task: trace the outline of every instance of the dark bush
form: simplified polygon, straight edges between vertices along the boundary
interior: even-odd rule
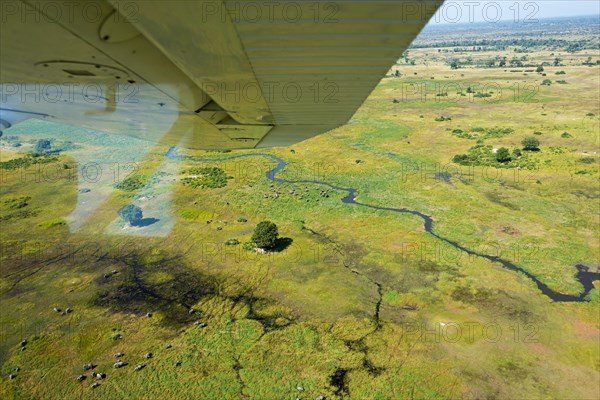
[[[132,204],[128,204],[119,210],[119,216],[127,221],[132,226],[139,224],[143,218],[143,214],[141,208]]]
[[[274,247],[276,243],[278,236],[278,230],[277,226],[273,222],[267,221],[261,221],[256,227],[253,234],[251,239],[257,246],[257,247],[266,249]]]
[[[538,139],[534,137],[528,137],[522,140],[523,149],[527,151],[534,151],[539,150],[539,147],[540,143]]]

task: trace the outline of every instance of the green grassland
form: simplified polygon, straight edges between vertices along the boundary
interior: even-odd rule
[[[83,179],[30,180],[3,169],[0,208],[2,251],[0,290],[2,332],[0,397],[8,399],[134,398],[139,399],[308,399],[323,395],[327,399],[594,399],[600,389],[599,304],[598,282],[584,303],[558,303],[541,294],[529,279],[486,260],[459,252],[424,231],[421,218],[344,204],[340,200],[346,193],[330,189],[327,198],[319,194],[325,187],[312,184],[273,184],[264,174],[276,164],[268,158],[252,157],[219,161],[231,155],[180,149],[180,154],[208,158],[212,162],[164,161],[168,147],[144,145],[143,159],[117,180],[112,178],[82,194]],[[545,74],[509,72],[517,68],[449,67],[447,56],[433,48],[410,49],[415,65],[399,62],[346,126],[291,147],[267,150],[289,164],[278,176],[290,180],[317,180],[358,189],[357,202],[416,210],[433,217],[436,233],[485,254],[498,252],[559,292],[576,295],[583,290],[575,278],[576,263],[596,267],[600,259],[598,206],[599,186],[599,104],[600,66],[581,66],[591,51],[563,54],[563,66],[545,66]],[[477,144],[514,149],[537,131],[541,151],[527,153],[528,168],[453,165],[452,158]],[[78,148],[56,155],[59,164],[76,164],[102,153],[108,163],[127,164],[131,150],[142,145],[133,138],[78,139],[70,137]],[[145,235],[154,225],[129,231],[119,224],[116,210],[131,201],[141,206],[146,218],[172,219],[168,235]],[[276,223],[288,247],[264,255],[244,248],[258,222],[267,219]],[[476,82],[494,84],[495,97],[458,96],[454,102],[443,96],[414,94],[414,85],[429,84],[466,88]],[[49,136],[65,142],[65,128],[36,122],[12,128],[7,134],[19,136],[23,143]],[[80,197],[100,192],[106,197],[74,230],[69,224]],[[89,361],[108,376],[93,390],[90,372],[82,383],[75,380]],[[1,162],[24,156],[5,142],[0,151]],[[538,49],[528,54],[533,60],[552,61],[551,50]],[[471,131],[474,127],[490,133],[473,138],[456,136],[453,130]],[[533,94],[514,96],[515,87],[534,87]],[[547,78],[566,80],[568,84],[539,85]],[[128,365],[113,370],[117,351]],[[467,54],[488,59],[497,52]],[[278,199],[269,195],[275,187],[281,191]],[[302,199],[288,193],[291,189],[302,193]],[[52,308],[73,310],[63,315]],[[233,238],[241,244],[224,245]],[[28,340],[23,352],[18,342]]]

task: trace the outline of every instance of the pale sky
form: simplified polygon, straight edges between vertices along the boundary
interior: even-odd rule
[[[470,0],[447,0],[430,22],[431,24],[450,23],[489,22],[499,21],[532,22],[538,19],[567,16],[594,15],[600,18],[600,0],[594,0]]]

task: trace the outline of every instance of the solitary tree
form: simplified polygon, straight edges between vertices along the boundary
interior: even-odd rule
[[[260,248],[272,248],[275,246],[278,235],[278,230],[277,226],[273,222],[267,221],[261,221],[256,227],[252,236],[252,241]]]
[[[539,147],[540,143],[538,139],[534,137],[527,137],[522,141],[523,149],[523,150],[530,151],[534,151],[539,150]]]
[[[496,157],[497,161],[501,163],[505,163],[511,161],[511,158],[510,153],[508,149],[504,147],[502,147],[498,149],[496,153]]]
[[[544,71],[544,70],[543,66],[538,66],[536,70],[536,72],[537,72],[539,73]]]
[[[49,140],[45,139],[42,139],[38,140],[35,146],[35,153],[41,154],[50,149],[51,147],[51,143]]]
[[[132,204],[128,204],[123,207],[119,210],[119,216],[129,222],[129,224],[133,226],[138,224],[142,221],[143,216],[141,208]]]

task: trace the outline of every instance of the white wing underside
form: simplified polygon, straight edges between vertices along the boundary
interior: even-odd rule
[[[154,142],[198,149],[239,149],[290,145],[337,127],[347,122],[436,11],[442,1],[279,1],[275,2],[235,1],[91,1],[73,2],[39,1],[8,2],[2,5],[0,45],[2,89],[0,107],[0,122],[3,129],[28,118],[39,118],[105,132],[133,136]]]

